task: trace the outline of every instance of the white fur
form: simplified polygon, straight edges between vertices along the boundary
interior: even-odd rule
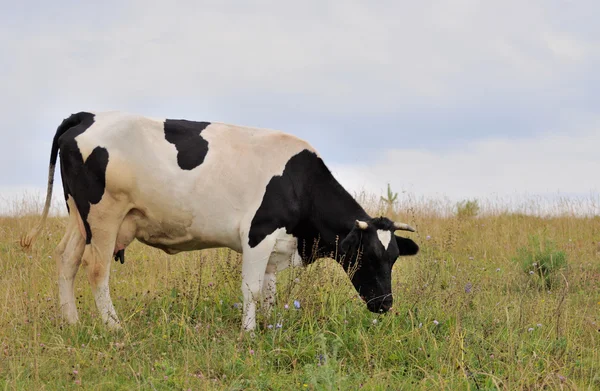
[[[377,235],[380,241],[386,250],[388,249],[389,244],[391,240],[391,236],[392,236],[391,232],[387,230],[377,230]]]

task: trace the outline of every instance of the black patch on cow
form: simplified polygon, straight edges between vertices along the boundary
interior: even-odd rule
[[[268,235],[279,228],[284,227],[288,233],[298,238],[298,250],[305,263],[313,262],[318,256],[329,256],[337,251],[339,236],[345,237],[352,229],[356,219],[369,219],[368,215],[332,175],[322,160],[312,151],[304,150],[290,158],[281,175],[274,176],[268,183],[262,202],[251,223],[248,245],[255,247]]]
[[[79,112],[70,116],[62,121],[61,125],[57,129],[53,142],[50,161],[50,165],[55,165],[56,163],[58,153],[60,144],[59,142],[64,134],[69,130],[69,138],[72,139],[86,130],[94,123],[94,115],[86,112]],[[61,176],[63,179],[63,188],[65,201],[67,201],[69,193],[64,179],[66,176],[64,170],[64,166],[61,162]],[[68,212],[70,207],[66,204]]]
[[[177,161],[180,168],[184,170],[191,170],[202,164],[208,151],[208,143],[201,135],[202,132],[211,122],[199,122],[184,120],[179,120],[167,119],[164,123],[165,138],[169,143],[174,144],[178,152],[177,157]]]
[[[120,249],[122,250],[117,251],[114,256],[114,259],[117,263],[119,260],[121,264],[124,264],[124,249]]]
[[[94,115],[86,112],[80,112],[63,121],[63,125],[70,126],[67,130],[59,128],[62,133],[58,140],[60,152],[61,174],[66,198],[70,195],[74,200],[83,222],[86,233],[86,244],[91,243],[92,233],[87,219],[91,205],[99,203],[105,191],[106,179],[106,170],[109,158],[108,150],[99,146],[95,148],[84,162],[75,138],[87,130],[94,122]]]

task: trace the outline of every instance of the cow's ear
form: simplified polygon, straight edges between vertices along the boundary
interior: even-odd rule
[[[345,253],[352,251],[356,249],[359,243],[359,237],[360,233],[359,229],[355,227],[342,241],[340,244],[341,249]]]
[[[419,246],[411,239],[398,236],[394,235],[396,240],[399,251],[399,256],[406,256],[413,255],[417,254],[419,250]]]

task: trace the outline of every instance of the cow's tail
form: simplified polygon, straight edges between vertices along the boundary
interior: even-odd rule
[[[45,223],[51,203],[55,169],[59,150],[59,138],[68,130],[81,122],[79,115],[74,114],[64,120],[58,128],[54,137],[51,149],[47,187],[47,191],[45,203],[41,219],[38,223],[26,236],[21,238],[20,243],[21,247],[26,249],[30,247],[35,240]]]

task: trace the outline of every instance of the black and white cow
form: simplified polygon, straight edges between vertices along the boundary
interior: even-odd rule
[[[50,204],[55,166],[60,149],[61,173],[69,217],[66,233],[56,250],[59,285],[59,299],[63,315],[70,324],[78,321],[73,282],[80,264],[85,265],[97,306],[105,323],[111,328],[119,328],[120,324],[109,294],[109,271],[112,257],[124,261],[124,249],[135,239],[169,253],[226,246],[242,254],[243,329],[252,330],[256,325],[256,300],[261,296],[267,312],[273,304],[277,271],[335,254],[370,311],[385,312],[392,306],[391,271],[398,256],[413,255],[420,249],[412,240],[394,235],[395,230],[415,231],[410,226],[383,218],[371,218],[335,179],[315,150],[305,141],[283,132],[217,123],[156,119],[116,112],[95,113],[80,112],[65,119],[58,128],[52,144],[47,197],[41,221],[20,243],[28,248],[42,229]]]

